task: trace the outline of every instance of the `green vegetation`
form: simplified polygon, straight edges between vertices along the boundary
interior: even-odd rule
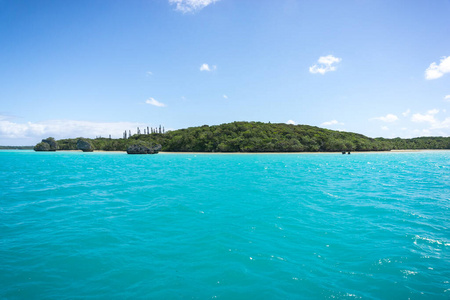
[[[391,148],[395,150],[412,149],[410,150],[425,149],[450,149],[450,137],[417,137],[419,138],[406,139],[396,138],[392,139],[388,139],[378,138],[377,140],[390,142]]]
[[[393,149],[450,149],[450,138],[438,137],[425,137],[410,139],[399,139],[369,138],[360,134],[336,131],[305,125],[274,124],[258,122],[235,122],[214,126],[205,125],[200,127],[194,127],[161,133],[154,131],[150,134],[138,134],[130,136],[126,139],[111,139],[105,138],[87,139],[96,150],[115,151],[126,151],[128,147],[139,141],[154,144],[162,144],[162,151],[181,152],[328,152],[351,151],[387,151]],[[66,139],[58,140],[59,150],[77,150],[77,139]]]

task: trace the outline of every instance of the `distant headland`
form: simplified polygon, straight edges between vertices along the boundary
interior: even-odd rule
[[[355,151],[380,151],[430,149],[450,149],[450,137],[421,137],[409,139],[396,138],[392,139],[378,138],[370,138],[361,134],[337,131],[306,125],[295,125],[280,123],[276,124],[259,122],[234,122],[213,126],[206,125],[170,131],[159,128],[152,129],[148,128],[142,133],[137,127],[137,133],[132,135],[130,130],[124,132],[123,138],[117,139],[99,137],[94,139],[80,138],[61,139],[56,141],[52,138],[46,139],[33,148],[38,151],[75,150],[92,151],[96,150],[109,151],[127,151],[131,154],[154,154],[160,151],[173,152],[247,152],[251,153],[262,152],[332,152]]]
[[[0,146],[0,150],[33,150],[34,147],[32,146]]]

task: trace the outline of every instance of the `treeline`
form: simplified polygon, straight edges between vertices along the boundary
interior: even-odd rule
[[[374,150],[389,150],[391,146],[387,143],[374,140],[358,134],[334,131],[311,126],[302,125],[275,124],[256,122],[236,122],[215,126],[207,126],[195,127],[169,132],[170,138],[162,144],[165,151],[188,151],[211,152],[307,152],[355,150],[365,151]]]
[[[111,139],[105,138],[89,139],[95,150],[116,151],[125,151],[127,147],[134,144],[138,141],[143,141],[162,145],[162,151],[179,152],[324,152],[347,151],[385,151],[393,149],[450,149],[450,138],[438,137],[425,137],[409,139],[399,139],[369,138],[360,134],[336,131],[305,125],[276,124],[257,122],[234,122],[215,126],[192,127],[163,133],[156,132],[143,134],[136,134],[126,139]],[[58,141],[59,150],[77,150],[76,143],[78,139],[64,139]]]
[[[430,149],[450,149],[450,137],[417,137],[419,138],[404,139],[400,138],[388,139],[381,138],[377,138],[377,140],[390,142],[391,146],[391,149],[396,150],[407,150]]]
[[[58,150],[77,150],[77,141],[80,139],[87,141],[91,144],[94,150],[113,151],[126,151],[128,147],[136,143],[140,135],[133,135],[132,137],[125,139],[120,139],[98,138],[94,139],[82,138],[66,139],[62,139],[57,141],[58,145]]]

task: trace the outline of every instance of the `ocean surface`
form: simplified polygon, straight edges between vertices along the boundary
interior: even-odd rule
[[[0,299],[311,299],[352,298],[375,299],[450,299],[450,151],[406,153],[298,154],[181,154],[129,155],[122,153],[86,153],[72,152],[38,153],[31,151],[0,151]]]

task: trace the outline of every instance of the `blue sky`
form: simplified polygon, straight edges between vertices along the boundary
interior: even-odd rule
[[[31,145],[50,135],[58,138],[107,136],[120,137],[125,129],[135,132],[137,127],[162,125],[169,129],[218,124],[236,121],[254,121],[303,124],[361,133],[371,137],[450,136],[450,0],[423,1],[361,0],[336,1],[264,0],[164,0],[117,1],[91,0],[86,1],[0,0],[0,145]]]

